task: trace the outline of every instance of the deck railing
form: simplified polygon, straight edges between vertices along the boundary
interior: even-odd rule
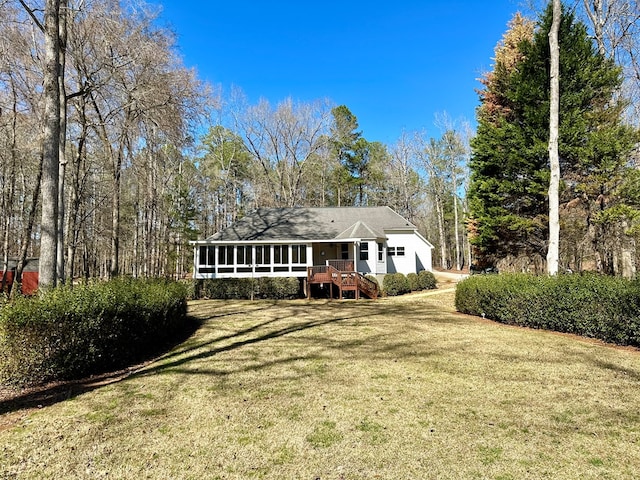
[[[332,263],[327,265],[308,267],[308,283],[312,284],[327,283],[331,286],[336,285],[339,290],[341,299],[343,291],[355,291],[358,298],[361,291],[370,298],[377,298],[378,294],[378,285],[374,282],[363,275],[352,270],[340,270],[334,267]],[[334,261],[337,262],[350,262],[348,261]],[[342,266],[348,266],[348,264],[342,264]]]
[[[346,260],[327,260],[327,265],[331,266],[337,270],[345,272],[355,272],[354,263],[354,259],[348,259]]]

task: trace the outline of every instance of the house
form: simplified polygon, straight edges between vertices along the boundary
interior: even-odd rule
[[[279,277],[297,277],[313,283],[311,267],[332,265],[342,272],[357,272],[362,276],[366,274],[383,275],[389,273],[416,273],[422,270],[432,271],[432,245],[417,231],[417,227],[388,207],[332,207],[328,208],[283,208],[257,209],[223,230],[204,240],[191,242],[194,246],[194,279],[227,278],[250,278],[266,276]]]

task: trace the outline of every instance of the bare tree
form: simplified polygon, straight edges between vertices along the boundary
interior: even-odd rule
[[[380,188],[383,196],[378,203],[382,203],[391,207],[411,221],[415,223],[419,214],[419,210],[424,199],[423,195],[424,183],[417,171],[418,166],[415,155],[415,147],[409,134],[403,132],[397,142],[390,150],[389,163],[386,167]]]
[[[601,55],[613,58],[617,64],[623,68],[624,81],[622,94],[630,100],[630,108],[626,119],[632,124],[637,125],[640,118],[640,54],[640,4],[635,0],[583,0],[582,5],[584,14],[593,28],[593,35]]]
[[[304,201],[303,190],[305,174],[312,165],[317,153],[322,149],[326,141],[330,119],[330,112],[327,101],[318,101],[311,104],[294,103],[292,99],[287,99],[274,109],[266,100],[260,101],[258,105],[250,107],[238,119],[238,130],[242,133],[247,148],[256,163],[256,170],[260,175],[255,177],[258,195],[263,198],[262,205],[283,206],[297,206]]]
[[[561,0],[553,0],[553,19],[549,35],[550,57],[550,114],[549,137],[550,181],[548,194],[549,200],[549,236],[547,258],[547,272],[551,275],[558,274],[560,232],[559,213],[559,192],[560,170],[558,146],[560,93],[559,86],[560,66],[559,29],[562,13]]]

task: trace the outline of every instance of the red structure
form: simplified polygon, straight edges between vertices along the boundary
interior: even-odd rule
[[[39,258],[27,258],[22,275],[22,285],[21,292],[25,295],[31,295],[37,292],[39,280]],[[9,260],[8,269],[6,272],[5,283],[5,290],[3,291],[9,292],[13,285],[15,275],[17,266],[17,260],[12,259]],[[1,272],[4,276],[4,271]]]

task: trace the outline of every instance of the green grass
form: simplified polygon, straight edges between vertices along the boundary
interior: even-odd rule
[[[615,348],[569,336],[505,326],[454,313],[452,292],[431,292],[374,301],[324,301],[249,302],[201,301],[190,303],[190,312],[205,322],[194,336],[168,354],[131,375],[42,408],[6,411],[0,418],[0,478],[291,479],[590,479],[632,479],[640,467],[640,355],[636,350]]]

